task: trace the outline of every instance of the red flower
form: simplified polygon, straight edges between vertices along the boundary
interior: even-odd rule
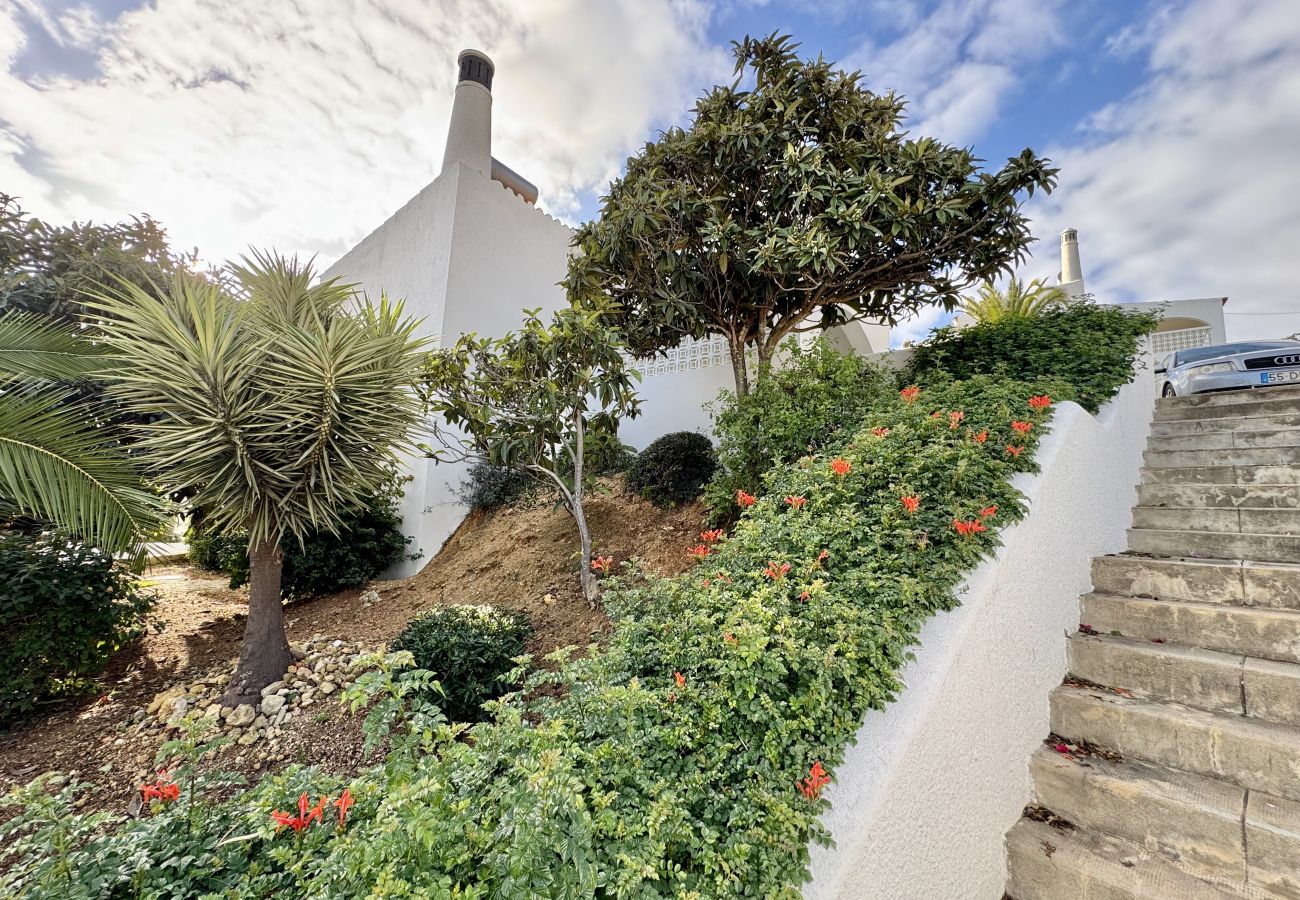
[[[847,475],[852,469],[852,463],[848,460],[838,457],[831,461],[830,466],[831,470],[838,476],[843,477]]]
[[[825,561],[829,556],[829,549],[823,549],[819,554],[817,558],[818,563]]]
[[[1048,395],[1037,395],[1029,398],[1028,405],[1035,410],[1045,409],[1051,405],[1053,399]]]
[[[176,801],[179,797],[180,790],[178,784],[165,780],[168,773],[166,769],[159,771],[157,780],[151,784],[142,785],[140,789],[142,793],[143,800],[147,802],[156,799],[163,802]]]
[[[953,411],[949,413],[950,429],[955,430],[964,418],[964,411]]]
[[[972,439],[977,443],[982,444],[986,442],[989,434],[987,428],[972,434]]]
[[[1070,748],[1065,743],[1056,743],[1052,745],[1055,751],[1061,754],[1070,754]]]
[[[591,567],[593,572],[599,571],[603,574],[607,574],[612,566],[614,559],[610,556],[599,556],[591,562]]]
[[[998,509],[997,505],[991,505],[984,508],[979,511],[979,519],[990,518],[996,515]]]
[[[877,437],[884,437],[890,433],[890,429],[886,427],[873,427],[871,433]]]
[[[741,508],[752,506],[756,501],[756,497],[742,490],[737,490],[736,495],[737,503]]]
[[[729,631],[723,633],[724,641],[729,644],[733,644],[736,643],[736,639],[733,633]]]
[[[1016,420],[1011,423],[1012,428],[1017,432],[1021,434],[1027,434],[1033,427],[1033,423]]]
[[[345,823],[348,810],[354,802],[350,793],[350,788],[345,788],[343,792],[334,804],[338,810],[338,826],[342,827]]]
[[[966,537],[976,533],[988,531],[987,529],[977,518],[966,522],[954,518],[953,526],[961,536]]]
[[[310,811],[307,815],[307,820],[309,823],[313,821],[321,822],[325,808],[329,801],[329,796],[322,796],[318,799],[318,803]]]
[[[918,495],[908,495],[900,498],[900,501],[909,514],[917,512],[920,504],[920,499]]]
[[[800,594],[799,599],[806,602],[810,597],[810,591],[807,589],[803,589]]]
[[[790,571],[791,567],[789,563],[777,563],[771,560],[763,572],[763,575],[770,578],[775,582],[781,581],[785,576]]]
[[[1023,447],[1018,446],[1008,445],[1004,450],[1013,457],[1019,457],[1023,451]]]
[[[674,671],[674,681],[679,688],[683,688],[686,684],[686,680],[683,674],[678,671]]]
[[[937,410],[932,412],[930,416],[931,419],[936,420],[940,419],[942,417],[942,413]]]
[[[700,533],[700,539],[707,543],[713,543],[725,536],[725,531],[722,529],[714,529],[712,530],[707,530]]]
[[[286,812],[276,810],[271,813],[272,820],[276,823],[276,830],[278,832],[285,827],[289,827],[293,828],[295,832],[301,831],[305,824],[300,818],[292,816]]]
[[[802,508],[807,502],[806,497],[795,495],[792,495],[785,497],[785,503],[795,509]]]
[[[818,798],[824,786],[831,780],[819,761],[815,761],[811,768],[807,777],[797,782],[797,786],[806,798],[813,800]]]
[[[900,390],[900,395],[903,400],[908,403],[914,402],[920,394],[920,387],[913,385]]]
[[[711,585],[711,580],[708,578],[704,578],[702,581],[702,586],[708,589]]]
[[[687,555],[691,556],[697,559],[702,559],[708,556],[709,552],[709,548],[703,544],[699,544],[686,550]]]

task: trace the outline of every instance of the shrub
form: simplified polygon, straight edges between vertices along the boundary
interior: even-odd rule
[[[409,539],[401,534],[401,524],[391,498],[377,497],[369,506],[341,515],[338,534],[321,531],[308,532],[301,544],[290,535],[280,541],[284,558],[281,581],[281,594],[287,598],[304,598],[360,586],[404,558]],[[229,575],[231,588],[238,588],[249,580],[246,532],[224,534],[191,530],[188,535],[190,560],[193,564]]]
[[[537,480],[523,471],[485,462],[480,462],[472,465],[467,476],[457,490],[457,497],[471,509],[495,509],[513,504],[533,493],[537,484]]]
[[[893,375],[859,356],[839,354],[822,338],[805,350],[792,341],[783,346],[783,366],[758,383],[745,398],[725,391],[714,405],[714,426],[718,439],[718,468],[703,495],[717,522],[734,516],[736,490],[758,491],[764,475],[774,467],[836,443],[853,432],[873,405],[894,392]]]
[[[929,340],[918,346],[907,367],[905,379],[923,384],[938,373],[962,380],[978,374],[997,374],[1025,381],[1043,377],[1062,379],[1073,386],[1078,404],[1095,414],[1121,387],[1134,379],[1134,363],[1140,338],[1154,330],[1158,322],[1158,314],[1133,312],[1114,306],[1083,303],[1035,316],[1005,319],[958,329],[951,327],[938,330]]]
[[[114,651],[141,633],[152,598],[140,592],[133,577],[107,555],[94,549],[47,536],[32,537],[9,533],[0,536],[0,667],[5,675],[0,691],[0,724],[8,723],[40,702],[84,688],[86,679],[98,673]]]
[[[713,447],[709,439],[697,433],[684,431],[667,434],[655,440],[640,453],[627,472],[627,488],[660,507],[669,507],[696,499],[716,469],[717,462]]]
[[[446,716],[453,721],[472,722],[483,718],[483,704],[502,695],[508,688],[504,678],[514,667],[513,659],[521,655],[532,630],[527,618],[520,614],[488,606],[454,605],[430,610],[411,620],[389,646],[392,651],[409,651],[414,657],[416,667],[434,672],[441,685],[441,695],[437,701]]]

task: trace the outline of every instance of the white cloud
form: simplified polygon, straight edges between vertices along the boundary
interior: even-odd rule
[[[1167,299],[1226,295],[1229,337],[1283,336],[1300,330],[1300,292],[1295,265],[1300,229],[1295,200],[1300,194],[1300,171],[1294,149],[1300,145],[1300,21],[1293,0],[1257,0],[1231,4],[1202,0],[1164,14],[1141,39],[1149,54],[1150,78],[1138,92],[1092,116],[1081,126],[1077,144],[1046,151],[1063,169],[1057,193],[1033,205],[1036,233],[1045,238],[1038,251],[1039,268],[1056,269],[1054,235],[1065,225],[1077,227],[1087,289],[1103,300]],[[1117,49],[1130,52],[1135,39],[1125,36]]]
[[[1061,0],[943,0],[925,18],[915,17],[903,37],[887,44],[867,43],[852,53],[845,64],[863,71],[867,85],[876,91],[896,90],[909,100],[909,128],[916,133],[931,135],[952,143],[967,144],[980,136],[996,120],[1020,80],[1023,64],[1044,57],[1062,41],[1060,22]]]
[[[116,219],[146,210],[165,224],[177,246],[198,245],[206,257],[220,259],[253,244],[335,257],[387,217],[438,173],[459,50],[470,45],[487,51],[496,61],[494,154],[538,184],[549,211],[572,216],[583,192],[601,188],[652,129],[681,115],[698,92],[728,70],[728,60],[703,37],[708,14],[700,0],[509,0],[406,2],[399,0],[303,0],[297,3],[230,4],[224,0],[160,0],[103,24],[84,6],[41,20],[57,41],[98,48],[100,76],[92,80],[50,77],[31,83],[13,72],[22,44],[16,11],[0,8],[0,189],[22,195],[27,208],[43,217]]]
[[[924,307],[913,316],[900,322],[890,332],[890,347],[897,348],[909,343],[918,343],[926,339],[933,330],[950,324],[954,318],[954,313],[944,311],[939,305]]]

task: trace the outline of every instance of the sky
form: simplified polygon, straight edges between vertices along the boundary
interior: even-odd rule
[[[493,154],[540,186],[542,207],[570,225],[589,219],[628,155],[671,123],[686,123],[695,97],[731,77],[730,42],[747,34],[790,33],[804,52],[860,71],[870,90],[896,90],[908,98],[908,130],[972,148],[993,167],[1029,146],[1062,168],[1057,190],[1026,203],[1038,240],[1021,276],[1053,278],[1058,270],[1058,232],[1077,227],[1087,290],[1103,302],[1225,296],[1229,338],[1276,337],[1300,332],[1300,289],[1291,264],[1300,251],[1300,0],[788,0],[300,0],[259,4],[211,0],[0,0],[0,192],[18,196],[27,212],[50,221],[116,221],[147,212],[166,226],[173,244],[216,263],[257,245],[334,261],[439,173],[459,49],[476,46],[495,59]],[[895,342],[918,338],[948,318],[936,309],[896,328]]]

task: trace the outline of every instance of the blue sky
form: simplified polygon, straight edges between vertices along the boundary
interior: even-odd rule
[[[1063,167],[1059,190],[1028,205],[1040,243],[1021,275],[1052,276],[1057,271],[1056,234],[1067,225],[1078,228],[1088,288],[1103,301],[1227,295],[1230,336],[1275,336],[1300,331],[1300,299],[1291,262],[1300,243],[1300,165],[1300,13],[1294,0],[1089,0],[790,0],[301,0],[297,3],[233,4],[223,0],[11,0],[0,6],[0,191],[18,195],[31,212],[53,220],[116,219],[148,211],[167,226],[175,243],[220,261],[253,244],[334,259],[395,211],[438,172],[458,49],[479,46],[496,60],[494,153],[540,185],[545,209],[571,224],[585,219],[627,155],[664,125],[682,120],[697,94],[730,76],[729,42],[747,33],[789,32],[809,55],[820,54],[863,72],[867,86],[908,96],[911,130],[972,147],[992,165],[1030,145]],[[944,318],[934,312],[899,330],[915,338]]]

